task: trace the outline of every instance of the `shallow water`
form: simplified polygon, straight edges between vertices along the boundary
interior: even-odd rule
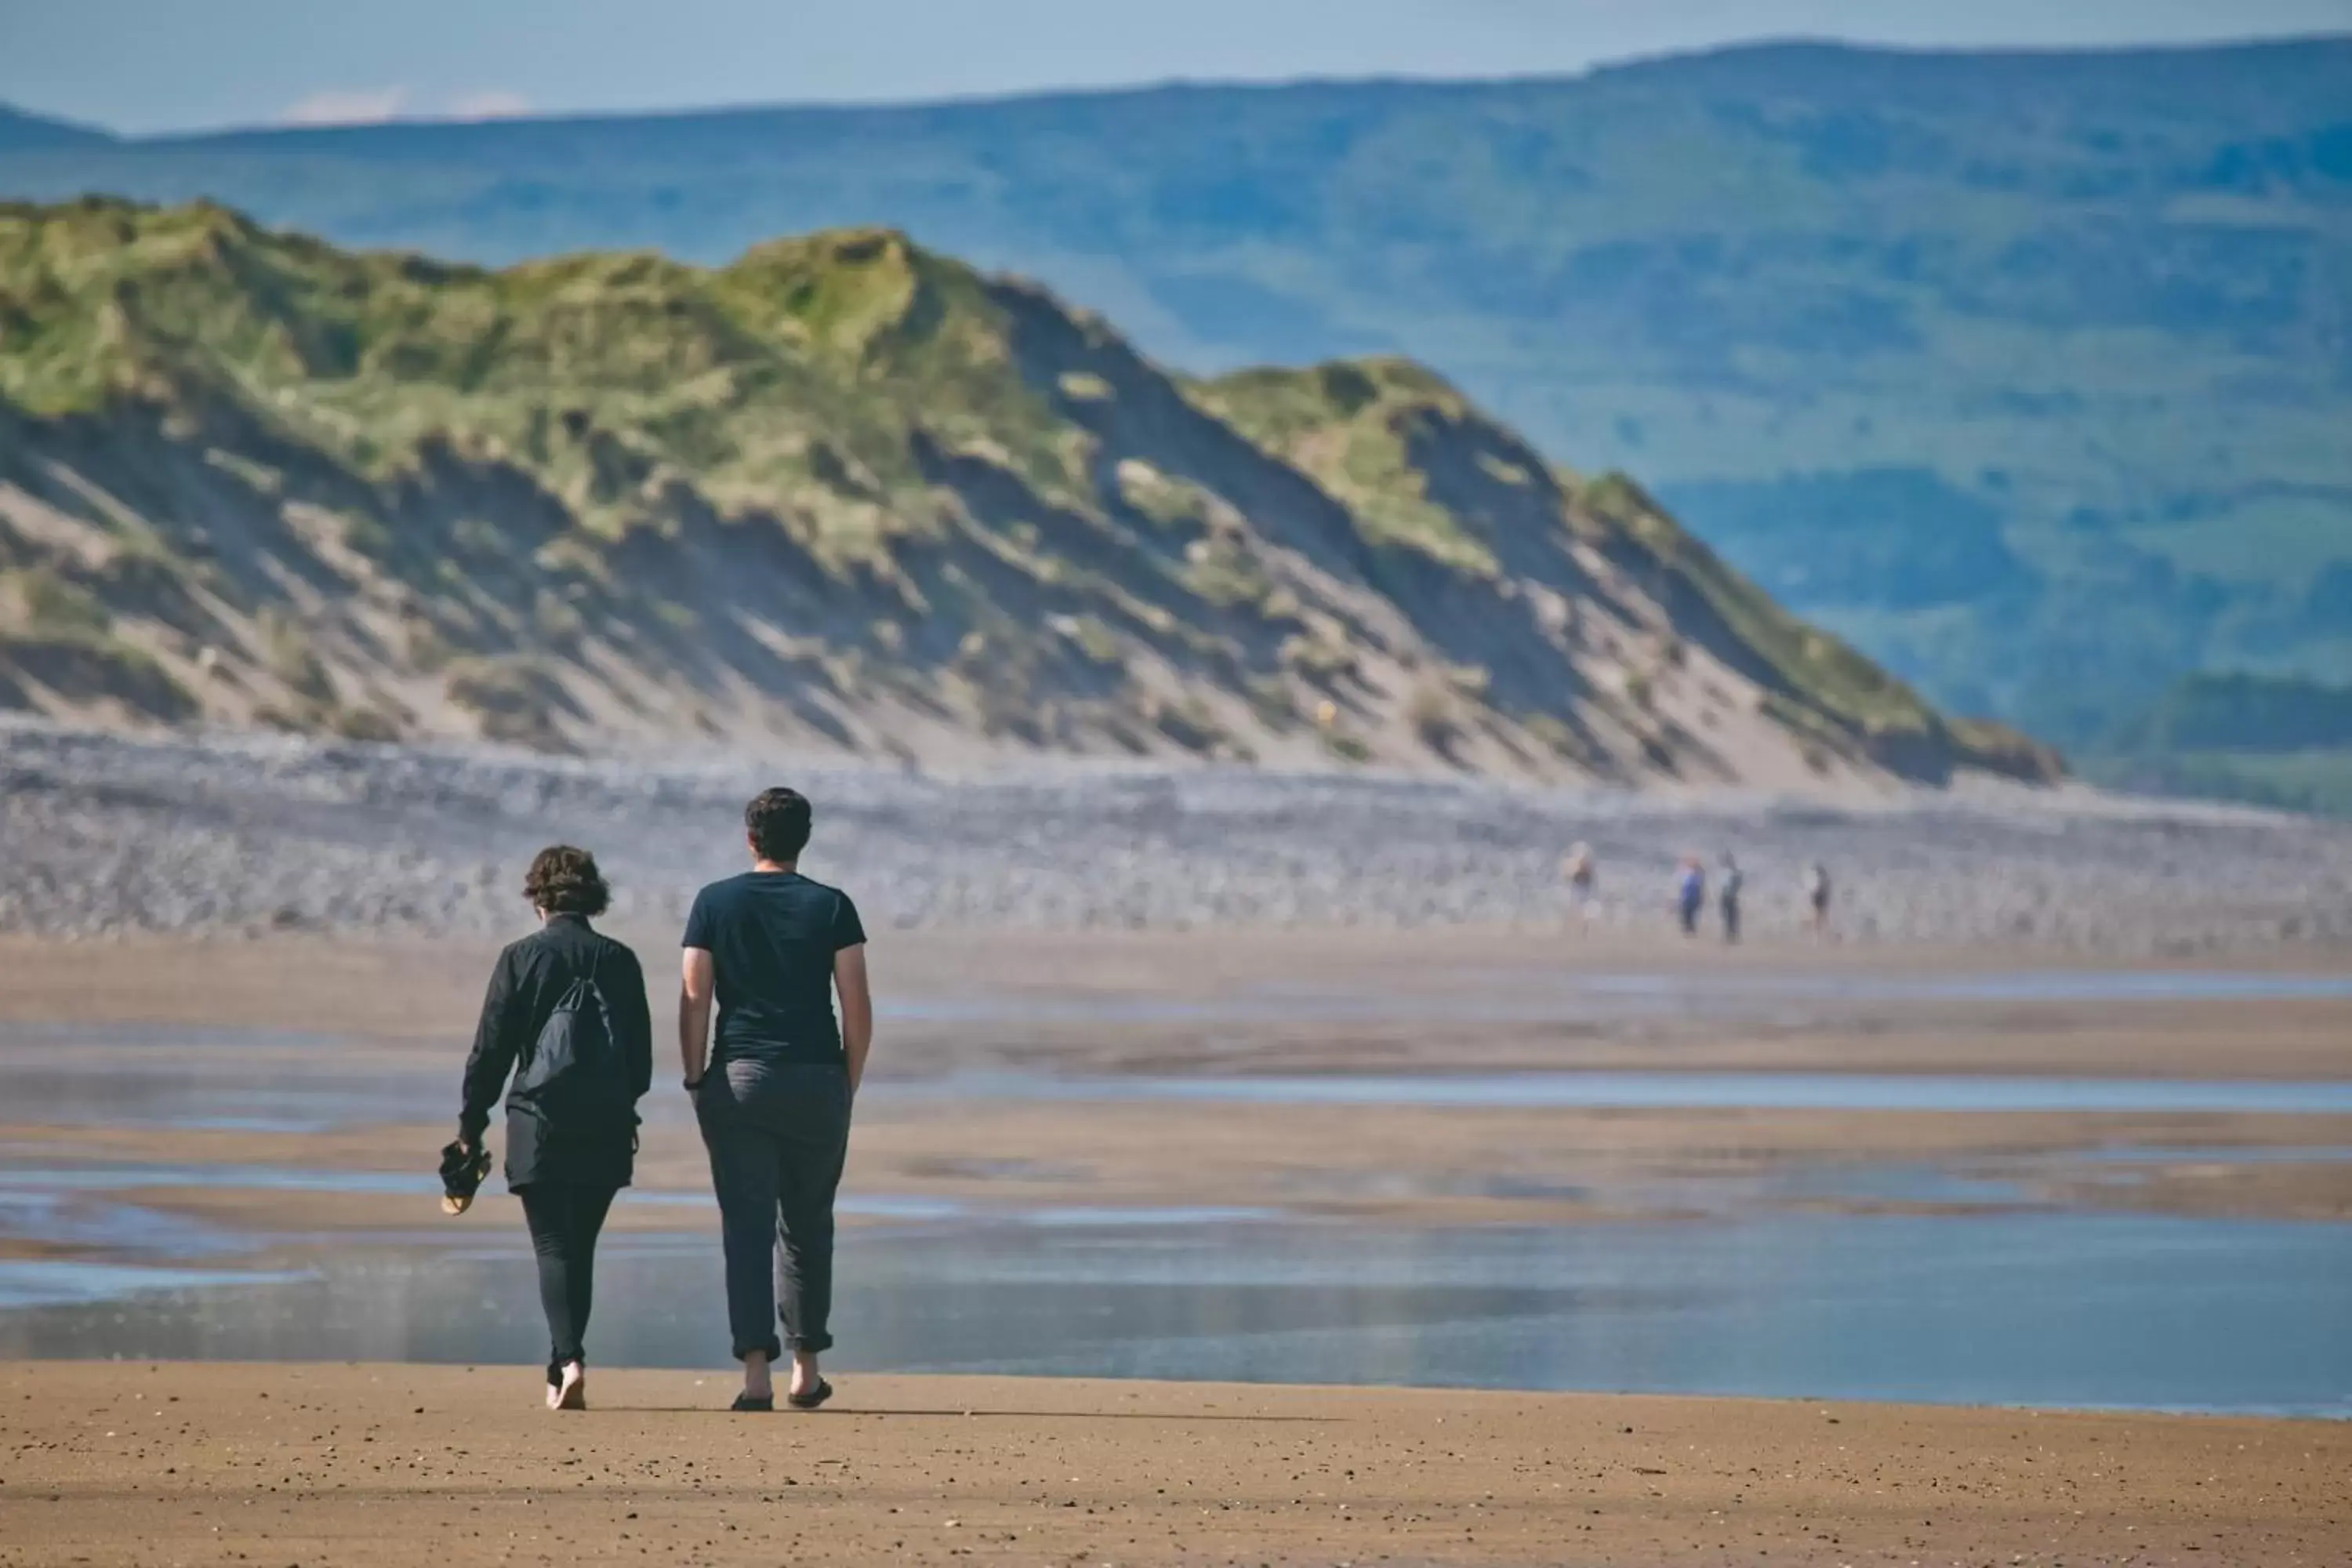
[[[2352,974],[2180,970],[2106,971],[2024,970],[1950,974],[1571,973],[1549,975],[1523,969],[1486,972],[1462,968],[1454,980],[1489,983],[1484,987],[1366,992],[1304,984],[1242,986],[1214,997],[958,995],[887,997],[878,1005],[880,1016],[929,1022],[1057,1024],[1497,1022],[1626,1018],[1675,1013],[1734,1016],[1785,1012],[1790,1003],[2135,1003],[2352,999]]]
[[[1157,1100],[1273,1105],[1489,1107],[1537,1109],[1727,1109],[1954,1111],[2352,1113],[2352,1080],[2293,1081],[2073,1078],[2032,1075],[1595,1070],[1591,1071],[1175,1077],[982,1071],[928,1079],[876,1079],[867,1093],[881,1098],[1027,1100]],[[450,1114],[455,1078],[446,1068],[354,1067],[328,1050],[263,1062],[225,1048],[213,1059],[200,1047],[128,1073],[102,1059],[78,1066],[68,1053],[27,1059],[0,1030],[0,1099],[37,1109],[43,1121],[300,1132],[385,1120],[439,1121]],[[646,1109],[657,1120],[682,1114],[673,1098],[656,1095]]]
[[[453,1115],[463,1044],[455,1040],[441,1058],[386,1059],[345,1038],[267,1029],[224,1030],[142,1024],[68,1025],[0,1023],[0,1104],[26,1109],[40,1121],[268,1132],[317,1132],[356,1121]]]
[[[2107,1079],[1991,1075],[1580,1071],[1469,1074],[1244,1076],[1202,1078],[972,1074],[903,1088],[901,1091],[1013,1100],[1144,1100],[1326,1106],[1372,1105],[1568,1109],[1738,1109],[1887,1111],[2352,1113],[2352,1080],[2289,1081]]]
[[[837,1363],[844,1368],[1606,1390],[2352,1415],[2352,1245],[2345,1226],[2032,1213],[1937,1218],[1778,1215],[1728,1223],[1412,1229],[1296,1223],[1042,1226],[966,1223],[875,1227],[845,1233]],[[416,1360],[535,1365],[544,1352],[523,1238],[486,1231],[462,1253],[349,1254],[300,1279],[236,1286],[159,1272],[150,1289],[97,1304],[31,1306],[0,1313],[0,1355]],[[617,1363],[721,1368],[727,1348],[717,1247],[709,1238],[618,1234],[607,1241],[591,1355]]]
[[[86,1260],[46,1260],[36,1262],[0,1262],[0,1343],[7,1342],[11,1311],[66,1306],[87,1308],[93,1322],[121,1322],[131,1304],[205,1288],[233,1288],[242,1294],[275,1284],[299,1282],[308,1278],[300,1274],[125,1265]]]
[[[442,1191],[438,1176],[426,1173],[251,1164],[205,1164],[110,1161],[50,1164],[0,1164],[0,1212],[90,1194],[121,1194],[170,1188],[436,1196]],[[1281,1210],[1224,1205],[1012,1205],[970,1203],[944,1197],[844,1193],[835,1206],[842,1216],[913,1222],[976,1218],[1008,1225],[1045,1226],[1214,1224],[1281,1217]],[[714,1200],[707,1190],[685,1191],[632,1188],[626,1201],[643,1205],[709,1207]],[[0,1143],[0,1162],[22,1147]]]
[[[1878,1001],[2131,1002],[2352,999],[2352,974],[2182,970],[2027,970],[1926,975],[1914,974],[1601,975],[1584,983],[1591,990],[1606,994],[1730,996],[1753,995]]]

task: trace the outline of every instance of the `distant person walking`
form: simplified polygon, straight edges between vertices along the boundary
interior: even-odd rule
[[[638,1119],[635,1108],[651,1082],[651,1024],[641,968],[631,949],[593,931],[589,921],[609,906],[609,891],[592,854],[565,845],[540,851],[526,874],[522,890],[542,920],[542,930],[507,947],[497,961],[465,1071],[457,1156],[478,1181],[491,1106],[506,1089],[508,1184],[520,1197],[537,1256],[540,1293],[551,1338],[547,1400],[550,1409],[584,1409],[584,1337],[592,1305],[594,1251],[616,1191],[631,1183]]]
[[[1597,875],[1593,854],[1588,843],[1577,841],[1562,862],[1562,871],[1569,884],[1571,910],[1582,925],[1589,927],[1597,913],[1595,901]]]
[[[1706,900],[1706,875],[1701,858],[1694,855],[1685,857],[1681,863],[1677,887],[1677,909],[1682,931],[1686,937],[1696,936]]]
[[[1744,878],[1733,854],[1726,853],[1722,858],[1722,876],[1719,887],[1718,899],[1724,941],[1728,944],[1739,942],[1741,914],[1740,900]]]
[[[683,941],[679,1035],[685,1080],[706,1143],[721,1216],[730,1331],[745,1380],[735,1411],[772,1410],[772,1365],[788,1343],[794,1358],[787,1403],[813,1410],[832,1395],[818,1359],[831,1345],[835,1194],[844,1169],[853,1100],[863,1075],[872,1037],[872,1012],[860,917],[847,894],[800,874],[797,862],[811,835],[812,805],[793,790],[774,787],[752,799],[743,814],[752,869],[703,889],[691,908]]]
[[[1826,936],[1832,899],[1832,881],[1825,866],[1817,861],[1811,864],[1806,874],[1805,888],[1809,910],[1809,928],[1817,938]]]

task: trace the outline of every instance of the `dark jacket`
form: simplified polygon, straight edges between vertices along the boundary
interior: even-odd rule
[[[491,1107],[520,1064],[526,1064],[542,1028],[573,981],[592,974],[606,1003],[636,1098],[651,1087],[651,1022],[641,967],[629,947],[594,931],[583,916],[561,914],[550,919],[540,931],[507,947],[497,961],[464,1076],[460,1132],[478,1142],[489,1122]],[[552,1125],[536,1106],[509,1095],[505,1171],[509,1188],[543,1181],[617,1186],[628,1184],[633,1173],[635,1124]]]

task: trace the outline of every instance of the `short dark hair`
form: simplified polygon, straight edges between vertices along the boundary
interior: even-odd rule
[[[772,786],[753,798],[745,808],[744,822],[751,843],[761,858],[781,862],[795,859],[810,838],[813,813],[810,802],[794,789]]]
[[[573,913],[592,917],[604,913],[610,904],[610,889],[590,851],[570,846],[559,845],[544,848],[534,858],[524,878],[523,893],[534,907],[550,913]]]

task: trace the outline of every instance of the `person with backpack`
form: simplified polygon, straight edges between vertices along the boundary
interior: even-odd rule
[[[541,931],[505,948],[497,961],[466,1068],[458,1141],[445,1155],[445,1170],[471,1171],[477,1183],[488,1157],[482,1144],[493,1104],[504,1089],[507,1116],[506,1178],[521,1203],[537,1257],[540,1292],[551,1338],[547,1400],[549,1409],[585,1409],[583,1339],[591,1310],[594,1248],[614,1198],[632,1180],[638,1120],[635,1107],[651,1084],[651,1017],[640,964],[630,948],[594,931],[589,922],[609,905],[609,889],[591,853],[567,845],[541,850],[527,871],[522,890],[543,921]],[[466,1205],[444,1201],[450,1213]]]
[[[844,1171],[853,1101],[872,1045],[873,1016],[862,922],[847,894],[801,874],[797,864],[811,835],[812,804],[793,789],[772,788],[751,800],[743,815],[751,869],[702,889],[689,912],[683,940],[679,1034],[684,1078],[706,1143],[721,1218],[727,1296],[734,1356],[744,1365],[744,1383],[733,1410],[765,1412],[774,1408],[771,1367],[788,1344],[793,1358],[787,1404],[814,1410],[834,1392],[818,1369],[820,1353],[830,1348],[835,1194]]]

